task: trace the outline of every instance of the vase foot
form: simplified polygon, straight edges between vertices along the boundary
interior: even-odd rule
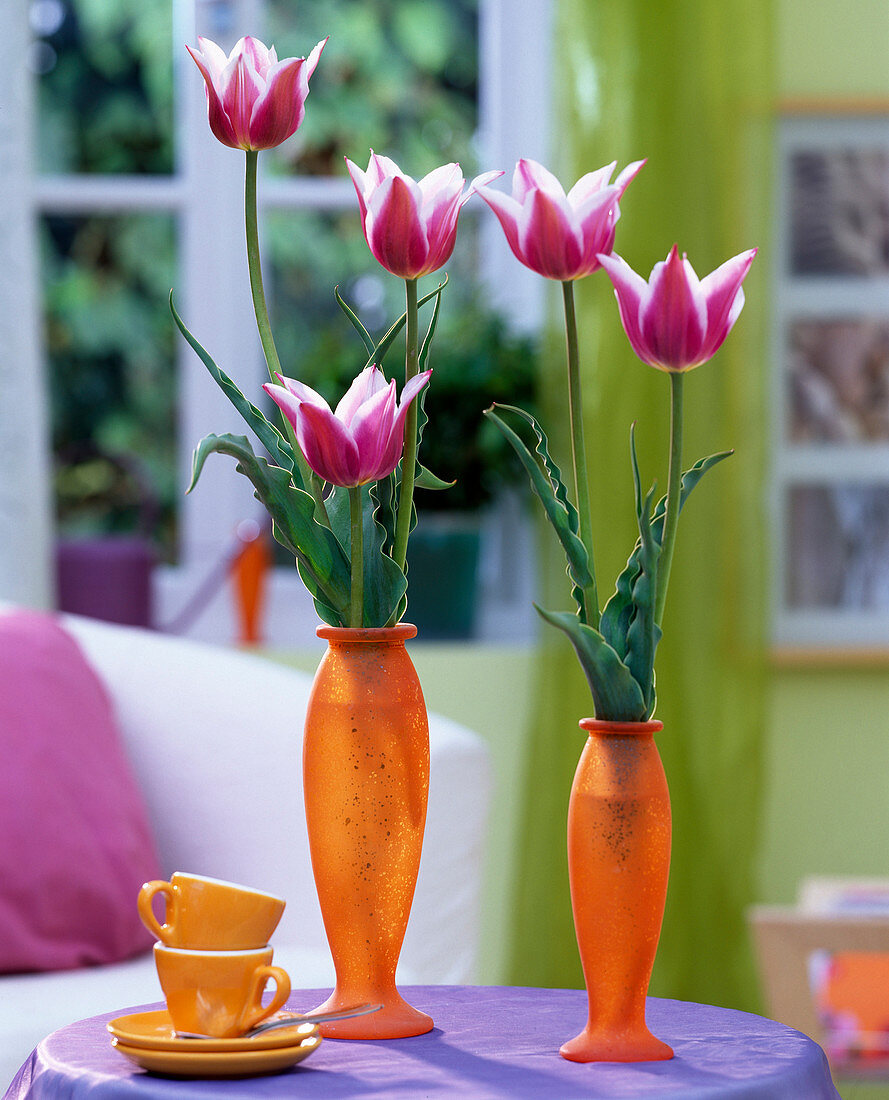
[[[562,1045],[559,1051],[563,1058],[577,1062],[639,1062],[669,1060],[675,1056],[671,1047],[654,1036],[645,1027],[642,1031],[625,1032],[591,1031],[588,1027],[577,1036]]]
[[[382,1002],[384,1007],[373,1013],[319,1025],[322,1036],[326,1038],[357,1040],[392,1039],[421,1035],[430,1032],[434,1025],[431,1017],[413,1007],[396,991],[383,997],[369,994],[365,997],[355,997],[343,998],[334,992],[329,999],[312,1011],[321,1012],[331,1012],[351,1007],[360,1001]]]

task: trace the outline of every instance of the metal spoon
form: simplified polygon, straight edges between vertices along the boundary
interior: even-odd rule
[[[304,1015],[296,1015],[267,1021],[237,1038],[251,1038],[270,1030],[295,1027],[305,1023],[321,1023],[364,1015],[373,1013],[381,1009],[383,1005],[366,1003],[346,1009],[324,1013],[312,1013]],[[216,1037],[203,1034],[181,1031],[176,1031],[176,1037],[186,1039],[211,1039]]]

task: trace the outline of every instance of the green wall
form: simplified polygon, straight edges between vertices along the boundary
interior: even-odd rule
[[[769,783],[762,849],[760,882],[763,901],[779,903],[793,901],[799,880],[807,875],[889,875],[889,664],[882,667],[804,668],[776,670],[771,701],[766,775]]]
[[[882,0],[779,0],[776,5],[778,79],[779,96],[788,98],[805,97],[824,99],[847,97],[862,98],[889,96],[889,4]]]

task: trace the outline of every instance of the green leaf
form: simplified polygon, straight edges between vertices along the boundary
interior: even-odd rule
[[[519,408],[495,403],[490,409],[485,410],[485,415],[494,422],[516,452],[530,478],[532,488],[537,496],[566,553],[569,575],[573,583],[573,592],[579,614],[583,615],[583,601],[579,592],[592,583],[588,552],[578,534],[579,524],[576,510],[570,501],[558,467],[549,455],[547,438],[534,417]],[[517,433],[494,412],[494,408],[501,408],[522,418],[533,428],[538,441],[535,451],[531,452]]]
[[[646,706],[642,691],[626,665],[598,631],[583,622],[574,613],[545,611],[535,604],[536,610],[545,620],[565,633],[573,645],[592,692],[595,716],[603,720],[635,722],[646,720]]]
[[[366,367],[375,364],[380,364],[394,341],[406,323],[406,313],[402,313],[400,317],[393,323],[376,346],[371,351],[370,356],[366,362]],[[420,298],[417,304],[419,308],[436,296],[440,296],[448,280],[446,274],[443,281],[432,291]]]
[[[415,481],[415,488],[419,488],[429,490],[442,490],[452,488],[456,483],[456,481],[446,481],[438,477],[429,470],[418,463],[416,468]]]
[[[385,551],[391,538],[385,522],[377,519],[379,502],[369,483],[361,487],[361,498],[363,519],[364,589],[363,625],[367,627],[384,627],[398,607],[407,590],[407,577]],[[327,510],[333,532],[346,550],[347,556],[351,559],[351,526],[349,490],[341,487],[334,487],[326,502]]]
[[[654,610],[657,569],[661,547],[655,542],[651,528],[651,511],[655,485],[642,501],[634,446],[632,446],[636,487],[636,504],[641,546],[639,558],[640,569],[633,584],[632,593],[633,613],[627,630],[625,663],[642,691],[648,718],[654,708],[654,662],[656,649],[661,637],[661,629],[656,625]]]
[[[600,630],[608,642],[622,657],[626,658],[626,637],[633,614],[633,588],[641,568],[642,541],[640,537],[637,541],[625,567],[617,579],[615,591],[604,607],[600,622]],[[680,486],[680,512],[689,495],[706,472],[720,462],[734,453],[732,450],[714,454],[701,459],[682,475]],[[661,547],[666,507],[666,494],[658,502],[652,515],[650,526],[652,537],[657,547]]]
[[[424,370],[431,346],[439,316],[441,303],[441,293],[444,283],[438,289],[432,314],[429,325],[418,356],[418,371]]]
[[[396,475],[394,473],[371,484],[370,491],[375,503],[375,519],[382,527],[385,533],[383,552],[391,556],[394,546],[397,515],[396,511],[397,491]]]
[[[335,299],[340,307],[361,337],[372,360],[376,349],[375,348],[374,340],[356,314],[340,295],[338,285],[334,290]]]
[[[186,340],[207,368],[211,375],[266,449],[276,465],[294,472],[294,478],[299,488],[304,488],[291,445],[272,423],[268,421],[261,411],[246,398],[237,386],[217,364],[187,328],[175,308],[171,290],[169,304],[175,323]]]
[[[237,460],[237,470],[252,481],[256,497],[263,503],[273,522],[273,532],[276,539],[296,556],[301,576],[313,597],[337,620],[330,625],[348,625],[351,584],[349,559],[332,531],[316,522],[313,517],[315,502],[309,494],[293,486],[289,472],[256,456],[246,436],[222,435],[209,435],[201,440],[194,452],[192,480],[187,491],[191,492],[197,483],[207,457],[212,453],[228,454]]]

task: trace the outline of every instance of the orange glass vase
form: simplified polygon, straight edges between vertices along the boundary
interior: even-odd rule
[[[314,680],[306,716],[303,764],[305,802],[313,872],[336,973],[336,989],[318,1011],[332,1011],[367,1002],[383,1004],[379,1012],[323,1025],[322,1034],[333,1038],[364,1039],[400,1038],[426,1033],[434,1026],[431,1018],[405,1002],[395,986],[395,974],[416,885],[427,809],[429,770],[429,744],[427,714],[420,684],[404,643],[417,633],[413,625],[400,624],[394,627],[357,629],[320,626],[316,633],[329,643]]]
[[[645,1022],[645,1001],[661,929],[669,871],[671,839],[671,809],[666,777],[653,735],[663,727],[661,722],[620,723],[588,719],[579,724],[589,735],[575,774],[568,810],[568,859],[573,915],[588,996],[588,1021],[582,1032],[561,1047],[562,1057],[579,1062],[603,1061],[630,1062],[665,1060],[673,1056],[672,1048],[651,1034]]]

